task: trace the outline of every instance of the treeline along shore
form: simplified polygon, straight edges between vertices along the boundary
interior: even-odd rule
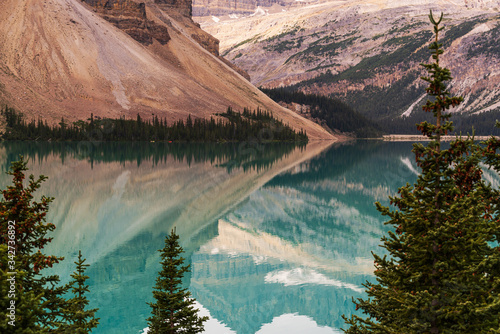
[[[298,132],[274,117],[272,113],[259,109],[251,111],[245,108],[242,113],[236,112],[229,106],[225,113],[216,114],[217,119],[212,117],[208,120],[199,118],[193,119],[189,115],[186,121],[180,120],[168,124],[166,119],[162,119],[155,116],[148,120],[142,119],[139,114],[135,120],[122,118],[116,119],[93,117],[93,113],[89,119],[68,123],[63,117],[59,124],[51,125],[40,119],[27,121],[22,113],[12,108],[6,106],[0,111],[5,121],[5,129],[0,135],[3,140],[67,141],[80,141],[84,140],[103,141],[152,141],[175,142],[217,142],[257,140],[263,142],[283,141],[292,142],[308,142],[307,134],[302,130]]]

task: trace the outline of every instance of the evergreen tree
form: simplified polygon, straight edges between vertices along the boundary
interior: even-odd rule
[[[264,130],[272,132],[277,135],[267,140],[272,141],[278,140],[296,142],[307,142],[307,136],[302,132],[298,133],[278,120],[274,119],[270,113],[258,110],[256,115],[254,110],[253,117],[248,111],[241,114],[233,111],[229,107],[227,113],[221,114],[226,120],[219,119],[217,123],[213,120],[197,119],[193,120],[189,115],[185,123],[180,119],[168,127],[166,120],[160,124],[156,115],[152,120],[143,120],[138,113],[136,120],[114,119],[100,119],[91,115],[87,122],[80,120],[68,125],[63,118],[60,123],[51,127],[40,120],[27,123],[22,114],[14,109],[5,107],[0,113],[6,120],[6,129],[4,133],[0,133],[0,139],[11,140],[52,140],[56,141],[69,140],[130,141],[188,141],[192,142],[211,141],[240,141],[259,136]]]
[[[374,254],[376,283],[366,282],[368,300],[355,300],[356,309],[361,309],[367,318],[354,315],[350,319],[344,318],[350,326],[345,333],[500,333],[500,303],[500,250],[499,246],[500,222],[499,192],[482,180],[482,171],[479,165],[486,151],[479,145],[475,144],[473,137],[459,138],[451,143],[449,149],[441,149],[441,136],[454,129],[446,110],[461,103],[462,98],[451,96],[444,83],[452,78],[448,69],[439,66],[439,57],[443,52],[438,41],[442,17],[436,21],[431,13],[429,17],[433,25],[436,39],[430,46],[434,63],[424,65],[430,76],[424,78],[429,84],[427,91],[431,98],[424,107],[425,111],[432,112],[436,120],[436,125],[425,122],[418,125],[419,130],[432,141],[427,145],[414,144],[414,151],[421,173],[414,185],[407,185],[399,189],[399,196],[391,197],[391,201],[398,209],[393,211],[376,203],[378,210],[390,219],[386,224],[394,226],[395,230],[382,238],[383,246],[390,255],[382,257]],[[489,157],[495,160],[493,149]]]
[[[43,311],[41,307],[41,296],[36,294],[32,291],[20,292],[21,285],[18,280],[22,281],[26,273],[20,269],[10,251],[7,244],[0,244],[0,261],[1,265],[0,272],[0,292],[2,297],[0,299],[0,333],[11,333],[34,334],[47,332],[37,323],[39,318]]]
[[[46,236],[56,228],[53,224],[45,222],[49,204],[53,199],[43,196],[40,202],[34,201],[33,194],[47,177],[41,175],[37,180],[30,174],[28,184],[24,185],[27,164],[22,157],[19,161],[13,162],[8,173],[13,176],[13,184],[3,191],[3,198],[0,203],[0,214],[1,244],[8,250],[9,258],[2,257],[1,267],[2,291],[6,282],[5,277],[10,278],[14,284],[9,283],[9,290],[14,290],[11,295],[15,298],[5,298],[6,294],[1,296],[2,303],[10,303],[15,299],[15,326],[3,323],[7,319],[6,308],[2,307],[0,313],[2,328],[8,328],[8,333],[44,333],[61,326],[62,309],[64,302],[62,296],[66,291],[65,287],[58,286],[59,279],[58,275],[44,276],[39,272],[59,262],[62,258],[42,253],[42,249],[53,239]]]
[[[39,202],[33,200],[35,191],[39,189],[42,182],[46,180],[46,176],[40,176],[37,180],[33,175],[29,176],[27,184],[25,186],[27,163],[22,156],[19,161],[13,162],[8,173],[13,176],[13,184],[2,191],[4,197],[0,202],[0,285],[0,333],[11,333],[35,334],[44,333],[81,333],[74,328],[68,330],[68,322],[73,321],[67,310],[72,310],[72,300],[67,300],[63,297],[71,287],[59,285],[60,280],[58,275],[43,275],[41,271],[52,266],[64,258],[42,253],[43,248],[53,239],[46,235],[55,229],[55,225],[46,222],[46,217],[49,205],[53,199],[42,195]],[[87,289],[84,285],[79,289]]]
[[[89,265],[85,264],[85,260],[82,255],[80,250],[76,263],[76,271],[71,275],[72,279],[69,283],[67,287],[71,289],[74,297],[68,300],[64,314],[65,314],[66,323],[63,327],[63,333],[80,334],[86,334],[91,332],[93,328],[96,328],[99,323],[99,318],[95,318],[95,314],[98,309],[93,309],[87,310],[85,309],[89,303],[88,299],[86,298],[85,293],[90,291],[85,283],[89,276],[84,275],[85,270]]]
[[[149,329],[149,333],[156,334],[199,333],[204,331],[203,322],[209,318],[197,316],[198,310],[193,307],[195,300],[191,297],[191,293],[182,287],[182,279],[184,275],[189,269],[189,265],[183,265],[185,259],[179,255],[184,251],[178,242],[179,237],[173,228],[170,235],[166,235],[164,248],[159,250],[161,254],[161,262],[162,268],[156,280],[153,293],[156,302],[148,304],[152,307],[152,316],[148,319]]]

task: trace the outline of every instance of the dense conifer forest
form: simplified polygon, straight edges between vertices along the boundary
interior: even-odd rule
[[[261,90],[276,102],[295,103],[307,106],[309,107],[311,117],[324,122],[330,129],[353,134],[359,138],[371,138],[380,137],[383,133],[381,127],[373,121],[368,119],[340,100],[314,94],[308,94],[286,87],[285,88],[267,89],[261,88]]]
[[[415,125],[425,121],[431,122],[432,115],[424,113],[415,112],[407,117],[389,117],[385,119],[377,121],[367,118],[347,104],[335,98],[328,97],[311,94],[305,94],[296,90],[296,87],[291,86],[274,89],[260,89],[276,102],[295,103],[306,105],[311,107],[311,117],[324,121],[329,128],[338,130],[349,133],[353,133],[359,138],[369,138],[380,137],[383,133],[392,134],[420,134]],[[495,111],[490,111],[477,114],[453,114],[454,131],[449,134],[472,134],[472,130],[477,135],[500,135],[500,129],[494,127],[495,122],[499,119],[499,114]],[[426,102],[422,100],[422,105]]]
[[[27,121],[23,114],[7,106],[2,109],[1,113],[6,123],[6,130],[0,137],[5,140],[70,141],[154,141],[199,142],[246,141],[254,138],[260,142],[284,141],[297,142],[307,142],[307,134],[303,131],[297,132],[273,117],[272,113],[258,109],[253,111],[246,109],[241,113],[234,111],[229,107],[225,113],[217,114],[218,119],[192,119],[190,115],[185,122],[181,120],[168,124],[166,119],[161,119],[155,116],[148,120],[142,119],[139,114],[135,120],[122,118],[118,119],[99,118],[92,115],[89,119],[70,123],[63,119],[56,125],[50,125],[40,119]]]

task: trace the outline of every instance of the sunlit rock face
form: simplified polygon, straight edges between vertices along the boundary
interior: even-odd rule
[[[165,45],[170,39],[167,27],[156,24],[154,21],[148,20],[146,12],[146,7],[144,3],[139,3],[129,0],[114,0],[110,1],[98,0],[81,0],[88,4],[106,20],[125,32],[137,41],[145,45],[149,45],[153,43],[153,39],[157,40],[160,44]]]
[[[255,12],[258,7],[271,7],[273,4],[286,5],[291,3],[291,1],[281,0],[238,0],[234,1],[226,0],[193,0],[193,16],[207,16],[211,15],[218,16],[236,14],[250,14]]]
[[[164,8],[168,8],[176,10],[176,11],[185,16],[191,18],[192,12],[192,1],[190,0],[154,0],[154,2]]]

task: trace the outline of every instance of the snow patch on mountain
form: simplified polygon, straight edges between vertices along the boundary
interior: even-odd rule
[[[259,6],[258,6],[255,11],[254,13],[249,15],[250,17],[257,16],[264,16],[269,15],[268,11],[263,9]]]

